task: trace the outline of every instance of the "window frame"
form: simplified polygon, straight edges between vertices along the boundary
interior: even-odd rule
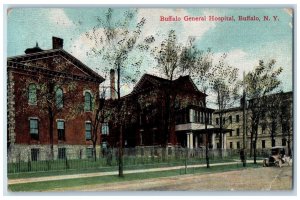
[[[67,158],[66,149],[65,147],[59,147],[58,150],[58,154],[57,155],[59,160],[65,160]]]
[[[236,115],[236,123],[239,123],[240,122],[239,115]]]
[[[57,122],[57,132],[58,140],[65,141],[65,121],[61,119],[58,119]],[[63,123],[63,129],[60,129],[58,123],[61,122]],[[61,131],[62,130],[64,131]]]
[[[232,116],[230,114],[229,119],[229,123],[232,124]]]
[[[39,140],[39,119],[37,118],[29,118],[29,132],[31,139],[38,140]],[[36,123],[36,127],[32,127],[32,123],[30,122],[35,121]],[[36,130],[37,131],[32,131],[32,130]]]
[[[61,87],[57,87],[55,91],[55,103],[56,107],[60,109],[64,107],[64,98],[63,100],[64,96],[64,93],[62,88]],[[60,97],[62,99],[57,99]],[[61,97],[59,96],[60,94],[61,96]],[[60,92],[62,93],[57,93]]]
[[[101,124],[101,134],[104,135],[109,135],[109,126],[108,122],[105,122]]]
[[[240,141],[237,141],[236,145],[237,143],[237,149],[240,149]]]
[[[37,87],[35,83],[30,83],[28,86],[28,104],[31,105],[37,105]],[[33,99],[31,95],[34,95],[34,97]],[[34,86],[34,88],[31,88],[31,86]]]
[[[89,91],[84,91],[84,111],[87,112],[91,112],[92,110],[92,105],[93,97],[91,92]],[[89,99],[88,97],[89,94]],[[88,101],[90,102],[87,102]]]
[[[31,161],[39,161],[39,155],[40,157],[39,149],[40,148],[31,148]]]
[[[262,149],[265,149],[266,148],[265,144],[267,144],[265,142],[267,141],[263,140],[262,141]]]
[[[92,123],[90,121],[86,121],[85,124],[85,140],[92,140]],[[90,138],[87,137],[87,133],[89,133],[86,131],[89,131],[90,135]],[[90,125],[90,130],[88,130],[87,129],[87,125]]]
[[[236,136],[240,136],[240,128],[237,128],[236,131]]]

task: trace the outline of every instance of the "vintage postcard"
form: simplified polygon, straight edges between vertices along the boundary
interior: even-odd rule
[[[78,192],[161,191],[195,191],[200,192],[225,191],[230,195],[232,191],[263,192],[271,195],[273,191],[292,192],[294,188],[294,128],[293,124],[294,16],[295,8],[289,7],[193,7],[108,7],[8,7],[7,12],[7,60],[6,64],[7,86],[7,132],[5,136],[7,155],[7,191],[12,194],[19,192]]]

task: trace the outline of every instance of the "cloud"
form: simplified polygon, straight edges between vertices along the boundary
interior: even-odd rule
[[[253,69],[257,64],[258,66],[258,59],[255,59],[250,56],[250,54],[241,49],[234,49],[226,53],[227,54],[226,61],[228,64],[229,65],[235,67],[239,69],[239,76],[242,77],[243,73],[244,70],[246,73]],[[223,54],[224,53],[215,53],[214,56],[214,63],[216,64],[220,59]]]
[[[63,9],[50,9],[49,13],[48,14],[50,22],[51,22],[60,26],[67,27],[75,26],[74,25],[74,23],[69,18],[66,14]]]

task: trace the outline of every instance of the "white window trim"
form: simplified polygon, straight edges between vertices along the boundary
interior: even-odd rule
[[[85,90],[83,91],[83,95],[84,97],[86,92],[90,93],[90,94],[93,99],[94,96],[92,91],[90,90]]]
[[[37,117],[30,117],[29,116],[28,121],[32,120],[36,120],[40,121],[41,120]]]
[[[91,102],[92,106],[91,104],[91,110],[85,110],[85,105],[84,106],[84,112],[92,112],[93,108],[93,102],[94,96],[91,90],[84,90],[83,93],[83,97],[85,97],[85,93],[88,92],[91,96]],[[85,100],[84,103],[85,104]]]

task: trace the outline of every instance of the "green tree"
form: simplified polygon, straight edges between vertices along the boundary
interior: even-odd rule
[[[262,115],[266,108],[265,100],[267,95],[274,93],[280,84],[281,83],[278,79],[279,74],[282,72],[282,68],[276,68],[275,64],[275,60],[272,60],[268,63],[266,63],[262,60],[260,60],[258,65],[251,71],[247,73],[245,79],[246,85],[246,89],[247,97],[250,98],[249,104],[250,114],[251,145],[250,148],[250,157],[253,150],[254,163],[256,163],[257,152],[256,151],[258,132],[258,127],[260,123]]]

